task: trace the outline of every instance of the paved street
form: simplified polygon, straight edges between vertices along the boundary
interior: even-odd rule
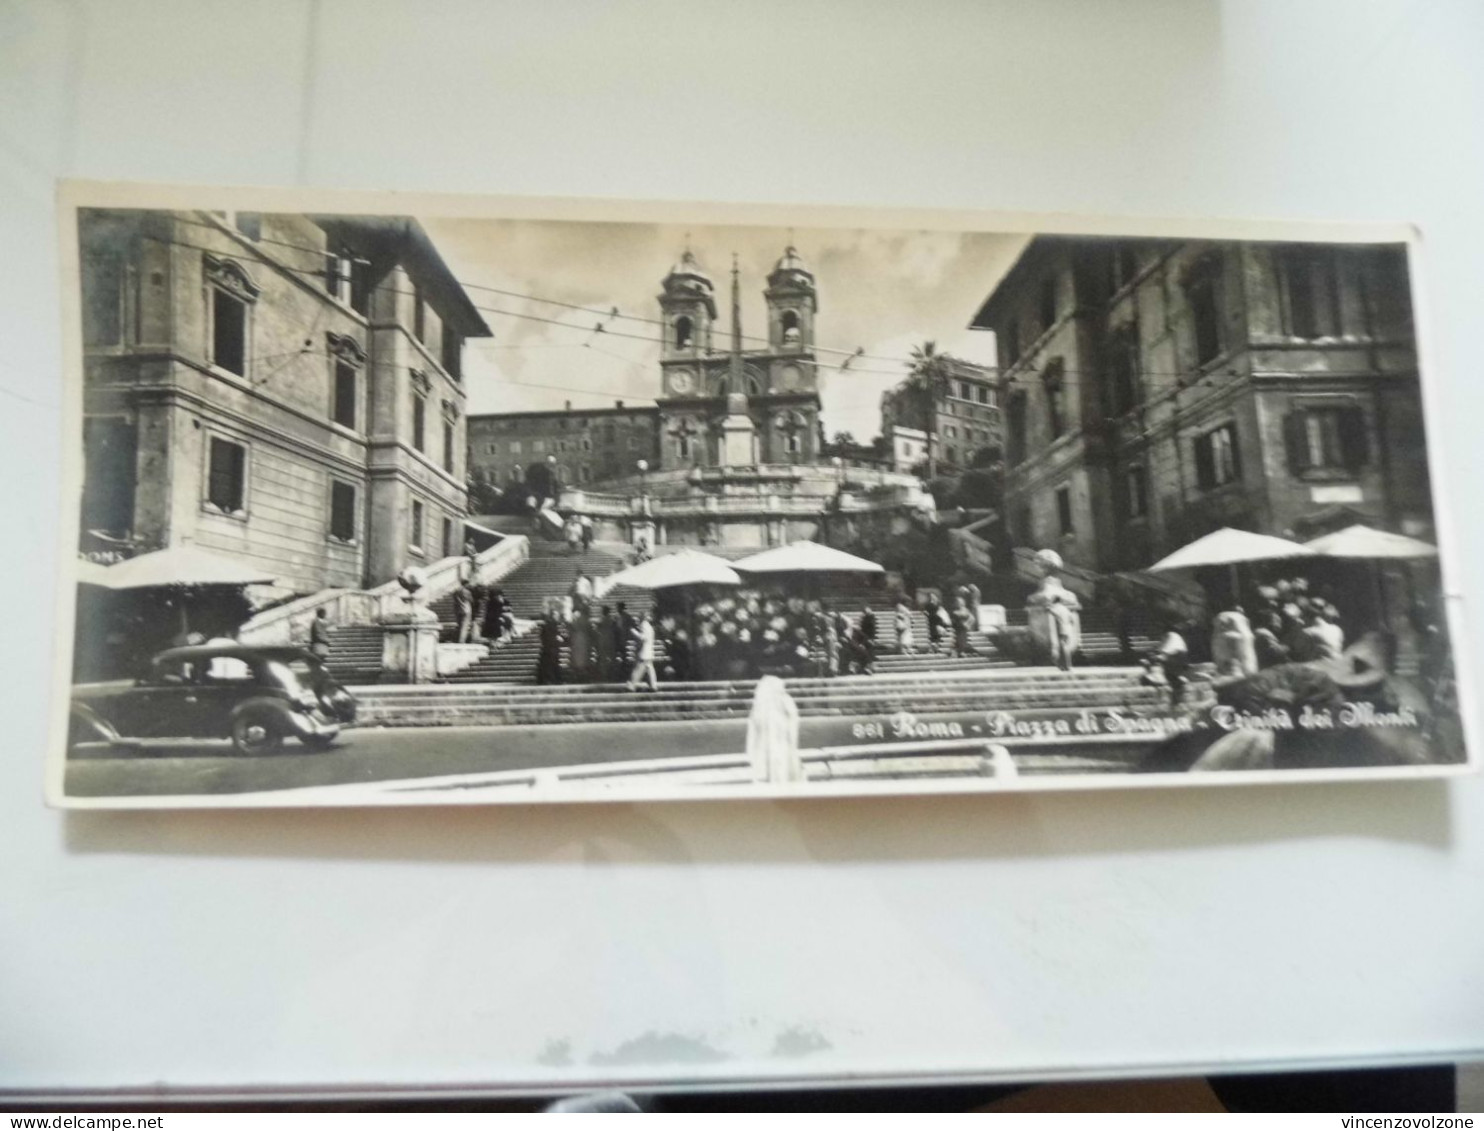
[[[196,743],[163,745],[145,750],[89,750],[89,757],[72,759],[67,766],[67,793],[80,796],[237,793],[454,774],[739,751],[745,746],[745,720],[625,725],[620,738],[612,726],[597,724],[515,727],[352,728],[327,752],[311,752],[291,741],[271,757],[239,756],[228,743]]]

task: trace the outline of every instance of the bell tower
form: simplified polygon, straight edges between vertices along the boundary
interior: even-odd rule
[[[814,275],[806,266],[795,248],[790,244],[769,275],[764,295],[767,307],[770,349],[777,354],[812,354],[814,343],[814,322],[818,307]]]
[[[662,397],[688,397],[704,395],[703,371],[705,358],[711,355],[713,330],[717,315],[713,285],[688,246],[681,258],[666,275],[658,301],[662,313],[663,339],[660,361],[663,381]]]

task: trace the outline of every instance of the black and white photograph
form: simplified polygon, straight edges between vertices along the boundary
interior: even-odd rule
[[[72,641],[58,702],[48,798],[62,806],[355,805],[931,792],[1443,775],[1468,770],[1440,538],[1447,538],[1430,464],[1412,244],[1400,228],[1367,240],[1313,226],[1234,239],[1229,226],[961,225],[931,214],[855,223],[847,211],[638,206],[444,208],[432,197],[401,213],[274,191],[248,211],[243,193],[74,186],[62,211],[69,283],[75,570],[62,620]]]

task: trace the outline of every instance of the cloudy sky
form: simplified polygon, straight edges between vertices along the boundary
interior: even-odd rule
[[[791,239],[816,277],[819,295],[815,345],[844,352],[818,352],[826,433],[849,431],[865,442],[879,432],[879,394],[902,378],[911,346],[928,339],[960,357],[993,364],[993,335],[966,329],[968,322],[1024,244],[1025,236],[994,234],[720,226],[684,228],[656,224],[422,219],[455,275],[467,284],[495,337],[469,341],[464,357],[471,413],[575,407],[651,402],[659,392],[657,301],[661,281],[688,243],[715,283],[720,317],[714,343],[721,350],[729,343],[729,275],[732,252],[739,257],[743,335],[766,334],[763,292],[766,276]],[[869,356],[840,369],[849,351],[860,348]],[[594,308],[600,314],[556,304]]]

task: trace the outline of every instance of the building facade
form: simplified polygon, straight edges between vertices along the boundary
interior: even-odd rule
[[[928,406],[924,397],[906,381],[883,393],[881,404],[882,436],[895,437],[891,448],[901,470],[910,470],[927,459],[929,443],[939,470],[951,473],[969,467],[978,451],[1002,446],[1002,426],[996,370],[945,355],[948,372],[943,391],[932,406],[932,427],[929,439]],[[900,464],[915,452],[917,457],[912,463]]]
[[[462,342],[490,332],[420,227],[412,219],[88,209],[80,215],[84,356],[84,467],[81,544],[84,553],[123,555],[191,543],[262,568],[284,594],[379,585],[405,568],[459,552],[465,510],[465,396],[460,367]]]
[[[660,414],[655,405],[628,406],[620,400],[612,407],[574,410],[569,400],[562,410],[471,415],[468,421],[469,464],[472,472],[482,475],[487,482],[503,491],[520,490],[532,465],[547,464],[560,486],[576,486],[634,475],[641,460],[656,468],[660,458]]]
[[[1037,237],[989,297],[971,324],[997,333],[1004,423],[1006,513],[1015,544],[1056,549],[1072,564],[1103,571],[1140,568],[1201,535],[1226,525],[1303,540],[1357,521],[1427,538],[1433,531],[1406,255],[1402,247]]]

